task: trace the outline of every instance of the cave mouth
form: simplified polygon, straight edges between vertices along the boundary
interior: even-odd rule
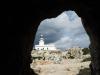
[[[61,57],[65,60],[66,60],[65,62],[69,60],[69,64],[71,62],[75,62],[81,64],[86,63],[87,66],[82,65],[77,68],[81,67],[80,68],[80,70],[82,70],[86,68],[89,68],[89,65],[91,61],[90,51],[89,47],[90,41],[88,36],[83,26],[81,19],[75,12],[76,11],[68,10],[70,11],[65,11],[61,13],[61,14],[54,18],[46,19],[42,21],[41,22],[39,26],[36,34],[35,37],[33,49],[31,53],[32,58],[31,58],[33,63],[31,63],[31,68],[32,68],[37,65],[34,64],[41,64],[43,65],[45,62],[45,64],[49,63],[47,64],[54,63],[50,61],[48,63],[47,60],[50,59],[51,61],[51,57],[48,57],[48,53],[54,55],[59,54],[57,55],[61,55]],[[54,60],[54,57],[53,59],[55,64],[60,64],[61,59],[59,58],[58,57],[59,61],[55,61],[58,59],[57,58],[56,56]],[[66,67],[67,71],[73,71],[68,67]],[[90,74],[90,69],[88,69],[88,70]],[[41,71],[36,72],[38,73]],[[58,51],[55,51],[56,49]],[[40,70],[40,69],[41,68],[37,69]],[[53,50],[54,48],[55,50]],[[42,58],[41,56],[42,54]],[[36,62],[37,60],[37,63]],[[73,66],[73,63],[72,64]]]

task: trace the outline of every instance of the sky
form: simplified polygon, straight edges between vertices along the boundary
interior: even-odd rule
[[[45,35],[44,36],[45,42],[45,44],[53,44],[58,48],[62,50],[64,50],[68,48],[70,48],[74,46],[78,46],[84,48],[88,48],[90,43],[89,37],[88,36],[82,24],[81,19],[75,12],[75,11],[68,10],[70,11],[65,11],[61,13],[61,14],[54,18],[48,18],[42,21],[41,22],[38,28],[35,39],[34,43],[35,45],[38,44],[39,39],[41,34]]]

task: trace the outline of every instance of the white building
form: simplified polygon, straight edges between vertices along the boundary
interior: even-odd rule
[[[44,39],[42,34],[39,41],[39,45],[35,45],[35,49],[38,50],[57,50],[55,46],[56,45],[50,44],[45,44]]]

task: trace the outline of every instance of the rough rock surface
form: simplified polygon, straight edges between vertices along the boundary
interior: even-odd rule
[[[33,50],[31,54],[33,58],[33,59],[32,64],[31,62],[30,66],[35,72],[36,73],[39,75],[78,75],[81,69],[89,68],[87,69],[89,69],[89,73],[84,75],[90,75],[90,71],[89,66],[91,61],[87,61],[83,62],[84,59],[89,58],[90,58],[90,54],[84,55],[83,54],[82,50],[79,48],[72,48],[70,49],[69,50],[64,52],[60,51],[61,52],[55,51],[40,51],[36,50],[36,51]],[[72,59],[71,56],[75,57]],[[40,57],[42,58],[39,59],[39,57]],[[38,57],[36,58],[33,57]]]

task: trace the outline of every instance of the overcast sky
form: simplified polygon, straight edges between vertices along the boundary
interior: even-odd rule
[[[89,46],[90,42],[89,38],[85,30],[82,25],[81,18],[79,17],[78,16],[74,11],[64,11],[64,12],[57,16],[58,17],[43,20],[40,24],[40,25],[36,34],[36,36],[34,44],[38,44],[39,38],[40,38],[40,34],[43,34],[44,35],[45,43],[46,44],[54,44],[56,47],[64,50],[65,49],[70,48],[74,46],[78,46],[84,48]]]

